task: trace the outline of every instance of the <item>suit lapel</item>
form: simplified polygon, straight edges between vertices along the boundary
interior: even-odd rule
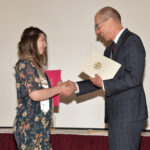
[[[112,48],[111,47],[112,47],[112,46],[107,49],[107,53],[104,55],[109,58],[110,58],[111,54],[111,50]]]
[[[115,47],[114,53],[112,59],[114,60],[116,57],[120,47],[123,43],[123,41],[124,43],[126,39],[130,34],[131,32],[127,29],[125,29],[125,30],[121,35]],[[112,47],[112,46],[111,45],[111,47]]]

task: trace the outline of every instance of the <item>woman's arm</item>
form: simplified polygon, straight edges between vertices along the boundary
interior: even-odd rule
[[[29,95],[32,100],[36,101],[40,101],[45,100],[54,96],[58,94],[63,94],[67,96],[68,96],[76,90],[71,87],[66,83],[62,83],[61,85],[56,86],[52,88],[48,88],[36,90],[30,93]]]

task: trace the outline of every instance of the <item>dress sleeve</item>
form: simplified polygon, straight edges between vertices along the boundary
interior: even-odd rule
[[[42,87],[38,72],[36,68],[32,62],[27,60],[22,60],[18,65],[19,77],[22,82],[25,85],[23,85],[26,89],[27,90],[27,94],[29,94],[34,91],[37,90],[42,89]]]

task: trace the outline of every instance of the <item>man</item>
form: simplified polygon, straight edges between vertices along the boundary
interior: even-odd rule
[[[122,65],[121,67],[113,79],[107,80],[102,80],[100,76],[96,75],[95,74],[95,78],[91,78],[88,80],[78,82],[79,93],[77,95],[85,94],[96,90],[100,88],[103,88],[106,94],[105,99],[105,122],[108,123],[109,146],[109,150],[138,150],[140,141],[141,133],[145,126],[147,117],[148,117],[147,112],[146,100],[142,82],[145,63],[145,50],[141,40],[137,35],[131,32],[127,29],[123,28],[120,15],[116,10],[110,7],[104,7],[96,14],[95,19],[95,24],[96,34],[98,34],[106,41],[113,41],[113,46],[111,45],[105,50],[104,55],[107,57],[111,58]],[[75,83],[70,81],[70,86],[75,87]]]

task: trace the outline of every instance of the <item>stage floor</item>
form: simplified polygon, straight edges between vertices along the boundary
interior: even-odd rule
[[[54,129],[52,127],[51,132],[51,144],[53,148],[53,150],[63,150],[61,149],[70,150],[96,150],[100,149],[105,150],[109,150],[108,139],[108,132],[107,130],[89,129],[67,129],[69,128],[64,129],[60,128]],[[12,128],[0,128],[0,149],[3,148],[3,150],[16,150],[16,143],[13,135]],[[150,132],[148,131],[146,132],[142,132],[141,142],[140,146],[140,150],[150,150]]]
[[[104,136],[108,136],[108,131],[106,130],[101,130],[95,129],[97,130],[91,129],[59,129],[55,128],[57,129],[52,128],[51,130],[51,134],[66,134],[81,135],[93,135]],[[11,134],[13,133],[12,128],[0,128],[0,133],[7,133]],[[150,131],[145,131],[140,135],[150,137]]]

